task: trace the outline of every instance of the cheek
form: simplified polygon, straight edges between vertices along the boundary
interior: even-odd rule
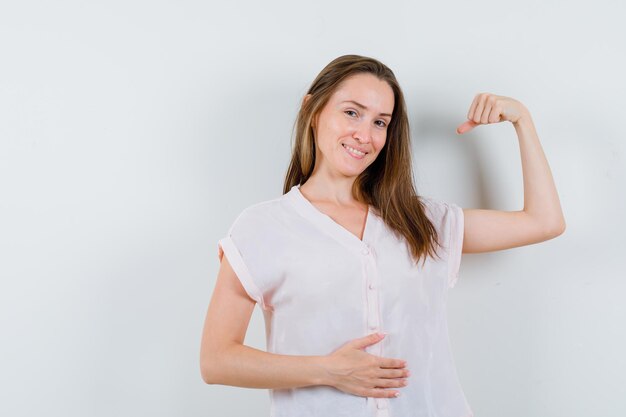
[[[340,119],[332,118],[325,123],[325,129],[329,132],[339,132],[345,130],[348,126],[346,122]]]
[[[375,140],[376,146],[376,150],[377,148],[379,152],[385,145],[386,143],[386,134],[387,133],[383,132],[381,134],[376,136]]]
[[[343,139],[350,134],[350,129],[349,125],[344,122],[340,120],[327,120],[322,127],[322,131],[320,133],[325,146],[330,150],[340,146],[339,143]]]

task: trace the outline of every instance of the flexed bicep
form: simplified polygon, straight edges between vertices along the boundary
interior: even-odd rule
[[[546,226],[542,222],[523,211],[508,211],[477,209],[463,209],[464,215],[464,226],[463,253],[478,253],[495,251],[528,245],[548,240],[558,236],[561,232]]]

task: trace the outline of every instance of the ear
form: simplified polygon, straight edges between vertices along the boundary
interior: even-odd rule
[[[303,104],[309,101],[312,96],[311,94],[306,94],[303,99],[303,100],[302,104],[305,105]]]

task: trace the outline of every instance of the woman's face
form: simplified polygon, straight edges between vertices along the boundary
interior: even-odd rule
[[[366,169],[376,158],[385,145],[388,126],[394,109],[394,96],[392,88],[384,81],[369,73],[361,73],[351,76],[343,81],[313,122],[317,150],[315,170],[328,170],[331,176],[339,174],[350,177],[356,177]]]

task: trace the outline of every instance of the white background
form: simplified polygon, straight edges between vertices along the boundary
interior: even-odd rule
[[[217,243],[244,206],[280,196],[290,155],[290,138],[299,102],[317,73],[336,56],[352,53],[376,57],[393,69],[405,93],[410,115],[418,192],[471,208],[519,210],[523,204],[521,164],[515,130],[509,123],[481,126],[462,136],[455,135],[476,93],[489,92],[519,99],[531,112],[558,188],[568,230],[557,239],[521,248],[463,257],[460,279],[449,300],[450,331],[459,377],[476,417],[626,416],[625,188],[624,98],[626,94],[626,8],[622,1],[532,1],[378,2],[292,2],[123,1],[1,2],[0,21],[0,414],[4,416],[269,416],[268,391],[204,384],[199,371],[201,329],[218,270]],[[256,308],[245,344],[265,349],[263,318]]]

